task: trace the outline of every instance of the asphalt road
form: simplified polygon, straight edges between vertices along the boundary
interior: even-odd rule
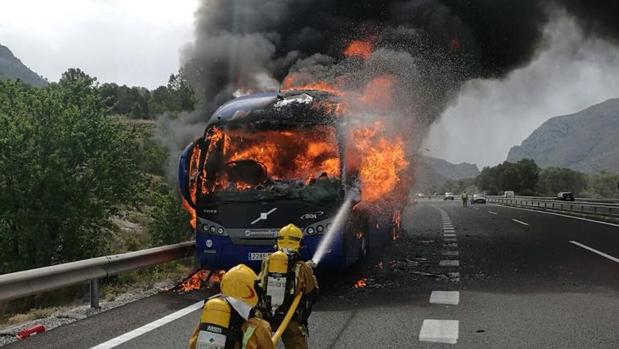
[[[381,250],[375,248],[369,258],[342,275],[321,277],[322,296],[310,320],[310,347],[315,348],[439,348],[450,346],[462,348],[619,348],[619,227],[530,211],[490,205],[477,205],[463,209],[457,202],[421,201],[407,209],[404,216],[404,233],[399,240]],[[47,332],[7,347],[11,348],[90,348],[115,338],[128,339],[115,348],[183,348],[199,317],[197,310],[182,314],[175,313],[197,302],[205,296],[199,293],[184,295],[164,293]],[[367,288],[354,288],[353,284],[360,279],[366,279]],[[145,325],[140,336],[126,334]]]

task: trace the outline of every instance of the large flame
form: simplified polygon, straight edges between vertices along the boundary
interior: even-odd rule
[[[393,116],[395,103],[394,92],[396,77],[386,74],[374,77],[359,88],[344,86],[351,80],[345,76],[335,77],[332,82],[317,80],[309,73],[297,72],[288,75],[282,82],[282,90],[311,90],[327,92],[338,97],[338,102],[315,100],[312,106],[321,112],[336,115],[348,124],[346,160],[346,173],[358,174],[362,188],[362,201],[368,203],[394,201],[397,208],[405,201],[408,182],[406,175],[408,166],[404,140],[408,136],[387,122]],[[215,151],[223,152],[224,162],[252,160],[263,166],[269,179],[298,180],[308,181],[323,173],[331,177],[340,177],[340,160],[335,128],[325,126],[281,131],[246,131],[211,129],[209,136],[211,140],[205,158]],[[212,191],[230,189],[243,190],[253,187],[249,184],[230,180],[224,175],[219,174],[216,181],[212,180],[213,174],[207,173],[206,169],[199,173],[200,150],[196,147],[193,152],[190,167],[191,198],[195,203],[197,179],[202,178],[202,195]],[[343,50],[346,57],[360,57],[367,61],[373,51],[372,41],[354,40]],[[186,205],[192,214],[192,223],[195,228],[195,213]],[[399,215],[392,217],[397,225],[400,219]]]
[[[263,167],[269,180],[297,180],[308,181],[325,173],[328,177],[340,177],[340,163],[335,128],[326,126],[316,126],[306,130],[284,131],[269,130],[265,131],[231,130],[225,131],[219,129],[213,129],[210,133],[210,139],[209,148],[206,154],[207,158],[216,152],[220,153],[224,164],[240,161],[249,160]],[[229,178],[223,173],[213,176],[209,174],[206,165],[200,174],[198,167],[201,152],[194,150],[190,164],[190,192],[194,201],[198,180],[202,190],[202,194],[205,195],[215,190],[229,189],[244,190],[254,187],[254,185]],[[192,218],[192,224],[195,224],[195,211]],[[186,203],[185,207],[191,212],[191,207]],[[210,177],[215,177],[215,181],[209,181]]]
[[[408,165],[408,163],[405,158],[404,148],[404,144],[401,138],[397,137],[390,141],[383,136],[378,135],[380,128],[368,128],[354,130],[355,145],[360,153],[362,153],[359,171],[362,187],[362,200],[371,202],[383,199],[395,189],[399,183],[401,175]]]

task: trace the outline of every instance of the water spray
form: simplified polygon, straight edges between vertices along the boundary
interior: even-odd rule
[[[354,192],[348,195],[347,195],[342,205],[339,209],[330,227],[322,238],[320,242],[314,255],[311,260],[317,266],[326,253],[333,240],[337,233],[342,228],[350,210],[351,205],[353,200],[359,194]]]

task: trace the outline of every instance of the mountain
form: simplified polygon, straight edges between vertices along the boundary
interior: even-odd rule
[[[442,159],[423,156],[418,156],[416,161],[415,184],[415,189],[422,191],[429,190],[443,185],[448,180],[455,180],[467,178],[473,178],[479,175],[480,172],[476,165],[467,163],[454,164]]]
[[[44,86],[48,83],[41,77],[26,66],[16,57],[13,54],[7,47],[0,44],[0,79],[19,79],[28,84],[35,86]]]
[[[609,100],[573,114],[554,117],[546,121],[518,146],[511,147],[506,161],[515,162],[524,158],[529,158],[534,160],[542,167],[556,166],[591,173],[603,170],[619,171],[619,98]]]

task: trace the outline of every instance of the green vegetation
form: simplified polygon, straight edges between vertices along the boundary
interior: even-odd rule
[[[577,195],[581,195],[586,187],[587,185],[586,175],[584,173],[565,168],[550,167],[542,170],[540,174],[538,185],[538,192],[543,195],[548,196],[555,196],[558,192],[565,191],[570,191]]]
[[[509,190],[515,191],[521,195],[532,195],[536,193],[536,188],[539,177],[540,169],[534,161],[529,159],[524,159],[514,163],[505,162],[494,167],[486,167],[482,170],[480,175],[476,179],[476,183],[479,188],[491,195],[495,195],[502,191]]]
[[[96,80],[78,69],[70,69],[62,75],[60,81],[38,89],[15,81],[0,81],[0,274],[15,271],[143,248],[153,245],[172,243],[190,238],[187,217],[182,209],[174,186],[166,182],[163,169],[168,153],[153,137],[155,123],[110,116],[124,113],[120,108],[129,105],[128,116],[148,118],[155,114],[143,114],[140,104],[149,110],[177,112],[194,106],[193,94],[180,73],[171,77],[168,86],[159,88],[157,93],[138,88],[148,98],[144,104],[135,96],[122,99],[110,100],[122,95],[123,87],[110,88],[110,84],[99,85]],[[128,217],[144,217],[128,223],[144,226],[144,236],[121,230],[114,221],[122,221]],[[152,96],[163,96],[160,100]]]
[[[555,196],[558,192],[565,191],[573,192],[577,196],[582,196],[596,198],[619,198],[619,192],[617,185],[619,181],[619,173],[603,172],[595,174],[588,174],[564,168],[551,167],[540,169],[532,159],[524,159],[514,163],[505,162],[494,167],[485,167],[480,174],[474,181],[477,188],[491,195],[495,195],[505,191],[511,190],[521,195]]]
[[[179,112],[193,110],[196,103],[196,99],[193,91],[181,71],[177,74],[172,74],[169,79],[167,86],[160,86],[152,91],[142,87],[129,87],[125,85],[120,86],[114,83],[106,83],[101,85],[99,89],[102,98],[106,106],[112,114],[117,114],[126,115],[132,118],[151,119],[157,115],[165,112],[176,114]]]

